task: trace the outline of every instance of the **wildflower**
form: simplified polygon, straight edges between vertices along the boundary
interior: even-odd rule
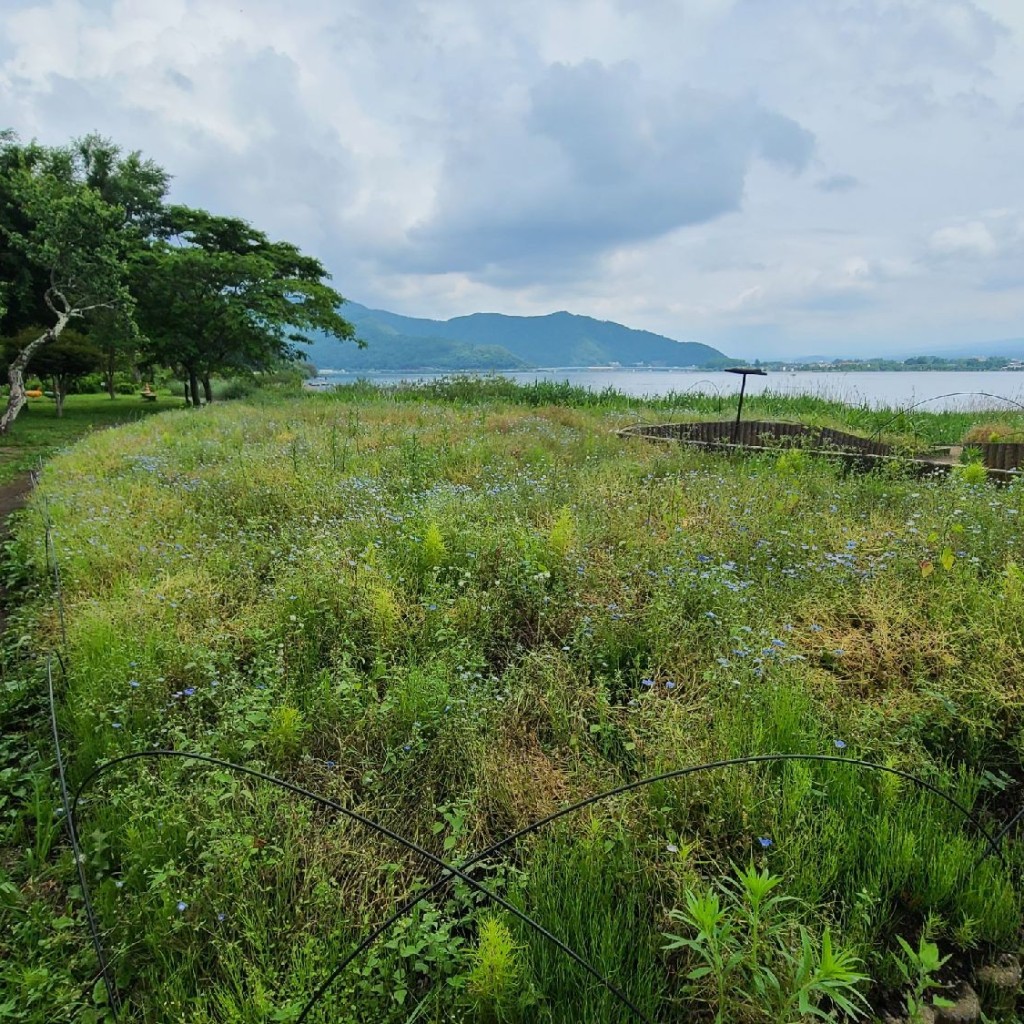
[[[647,688],[650,688],[654,686],[654,679],[646,678],[641,681],[641,685]]]
[[[842,648],[837,648],[833,650],[833,654],[837,657],[841,657],[845,655],[845,650]]]
[[[226,918],[226,914],[223,912],[218,912],[216,916],[218,921],[219,922],[223,922]]]
[[[668,680],[665,684],[666,690],[670,690],[674,689],[676,685],[674,681]]]
[[[140,685],[139,681],[135,679],[130,679],[128,685],[132,688],[138,688]]]
[[[711,620],[717,620],[718,616],[714,612],[710,611],[705,611],[705,617]]]
[[[841,739],[835,739],[833,742],[834,747],[839,750],[845,749],[847,745],[846,742]]]
[[[194,695],[195,691],[195,687],[187,687],[182,691],[185,696],[190,696]]]
[[[767,849],[773,845],[773,841],[771,837],[761,836],[763,837],[758,837],[758,841],[762,848]]]
[[[123,888],[124,881],[119,879],[114,881],[115,888],[119,889]]]
[[[122,727],[122,723],[117,721],[115,721],[111,723],[113,729],[121,729]]]
[[[669,853],[678,853],[678,846],[672,843],[668,843],[666,848]]]
[[[176,908],[179,913],[184,913],[188,908],[188,904],[184,901],[179,900],[176,905]]]

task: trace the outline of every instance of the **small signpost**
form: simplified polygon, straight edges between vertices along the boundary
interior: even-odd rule
[[[733,443],[736,442],[743,404],[747,377],[751,375],[767,376],[767,372],[762,369],[754,367],[732,367],[726,369],[725,372],[741,375],[742,379],[739,401],[733,432]]]

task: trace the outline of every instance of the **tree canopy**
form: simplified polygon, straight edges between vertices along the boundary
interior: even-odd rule
[[[246,221],[166,203],[170,176],[136,151],[126,155],[111,141],[92,134],[60,148],[20,142],[11,132],[0,132],[0,336],[13,337],[30,325],[44,325],[18,351],[8,367],[10,390],[7,410],[0,419],[0,434],[7,429],[24,402],[23,376],[38,349],[54,343],[72,320],[107,356],[107,377],[117,356],[131,353],[138,365],[164,365],[187,378],[194,404],[202,381],[210,400],[209,375],[221,371],[261,370],[298,353],[293,344],[315,329],[343,341],[353,338],[354,328],[337,312],[344,299],[325,282],[330,278],[323,265],[288,242],[273,241]]]
[[[193,396],[198,382],[218,371],[267,369],[272,363],[300,354],[293,344],[304,339],[303,330],[319,330],[341,339],[351,339],[355,329],[336,312],[342,297],[324,283],[328,273],[318,260],[304,255],[291,243],[270,241],[266,235],[246,222],[180,206],[167,207],[158,235],[149,247],[138,251],[132,270],[133,287],[139,300],[139,319],[155,361],[179,367],[189,379]]]

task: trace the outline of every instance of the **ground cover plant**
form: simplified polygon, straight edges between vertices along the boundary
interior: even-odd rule
[[[57,417],[54,400],[47,398],[31,399],[0,445],[0,485],[29,470],[37,468],[43,460],[92,431],[129,423],[178,404],[169,394],[153,403],[142,403],[137,394],[116,396],[113,400],[105,395],[86,394],[66,397],[62,417]]]
[[[339,976],[308,1021],[625,1022],[637,1017],[510,909],[520,909],[572,947],[653,1021],[775,1021],[871,1018],[886,1008],[919,1007],[979,962],[1020,947],[1019,847],[1004,842],[1005,868],[951,805],[899,775],[856,769],[857,759],[917,774],[970,809],[991,832],[1019,806],[1024,742],[1019,666],[1024,646],[1023,488],[994,486],[966,472],[920,479],[898,462],[870,476],[792,453],[726,457],[617,437],[615,429],[642,419],[706,416],[717,396],[676,396],[660,408],[615,396],[455,381],[396,392],[356,386],[333,393],[181,410],[92,436],[52,460],[8,550],[7,577],[20,596],[4,654],[0,1021],[110,1020],[86,933],[73,859],[64,845],[45,722],[44,651],[59,649],[59,721],[73,787],[109,758],[154,749],[204,753],[281,776],[406,837],[453,865],[576,800],[692,764],[766,753],[824,755],[831,760],[760,763],[659,781],[561,818],[477,863],[472,876],[508,902],[496,907],[462,879],[447,879]],[[127,1021],[297,1021],[313,989],[394,907],[437,882],[437,866],[350,818],[227,769],[169,758],[125,762],[90,786],[80,812],[84,868]],[[864,431],[866,411],[768,398],[748,405],[751,417],[817,415],[822,423]],[[915,421],[920,429],[962,437],[968,423],[931,414]],[[60,570],[60,607],[47,568],[45,517]]]

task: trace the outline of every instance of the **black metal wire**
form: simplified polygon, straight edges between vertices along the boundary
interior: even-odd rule
[[[287,781],[252,768],[200,753],[171,750],[152,750],[135,752],[120,756],[98,766],[90,772],[78,787],[71,803],[70,813],[72,818],[76,814],[82,794],[97,778],[117,765],[133,760],[153,758],[180,758],[228,769],[274,784],[293,793],[332,809],[399,844],[433,863],[444,872],[461,879],[486,898],[496,903],[549,941],[587,971],[601,985],[646,1024],[654,1024],[632,1001],[629,997],[572,948],[503,897],[491,891],[459,868],[447,863],[414,842],[326,797],[321,796]]]
[[[1021,820],[1024,819],[1024,808],[1021,808],[1017,813],[1012,816],[994,838],[997,843],[1000,842],[1009,835]],[[982,859],[988,856],[988,850]]]
[[[84,859],[80,849],[74,815],[69,801],[64,762],[58,729],[52,667],[52,657],[47,657],[47,676],[51,726],[58,771],[63,810],[78,874],[88,924],[99,968],[108,996],[108,1001],[116,1024],[120,1008],[119,994],[107,962],[90,896],[84,865]]]
[[[974,825],[988,844],[987,856],[994,851],[1006,871],[1007,864],[997,844],[998,840],[990,835],[975,815],[952,797],[925,780],[903,770],[858,759],[832,755],[791,753],[752,755],[691,766],[630,783],[591,797],[555,812],[500,840],[463,863],[461,867],[466,871],[505,847],[559,819],[599,802],[649,785],[719,768],[729,768],[755,763],[767,763],[783,761],[807,761],[837,763],[888,773],[912,782],[945,800]],[[296,1020],[296,1024],[303,1024],[314,1007],[352,962],[417,905],[445,887],[451,879],[441,878],[426,890],[408,900],[372,931],[336,967],[328,978],[321,984]]]
[[[1013,404],[1024,411],[1024,404],[1008,397],[981,391],[971,391],[969,392],[956,392],[934,396],[917,402],[898,411],[893,417],[886,421],[870,435],[872,439],[879,437],[884,429],[903,415],[921,406],[940,399],[952,397],[961,397],[980,396],[992,398]]]

